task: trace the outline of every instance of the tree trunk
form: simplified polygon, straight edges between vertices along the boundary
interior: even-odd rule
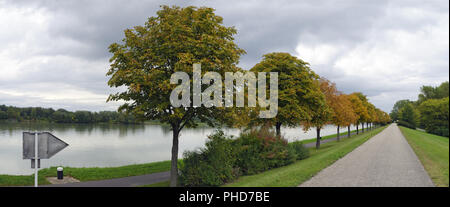
[[[350,124],[348,127],[348,139],[351,135]]]
[[[364,123],[361,123],[362,127],[362,133],[364,133]]]
[[[368,131],[370,130],[369,125],[369,123],[366,123],[367,132]]]
[[[178,158],[178,151],[179,133],[178,126],[173,126],[173,137],[172,154],[171,161],[170,180],[170,185],[171,187],[175,187],[177,186],[178,174],[177,160]]]
[[[281,136],[281,124],[282,123],[278,122],[276,124],[276,134],[277,136]]]
[[[341,126],[337,125],[337,141],[340,141],[340,132],[339,131],[340,127]]]
[[[316,144],[316,149],[319,149],[320,147],[320,138],[321,140],[320,133],[320,127],[317,127],[316,129],[317,133]]]
[[[359,133],[359,123],[358,125],[357,123],[356,128],[357,136]]]

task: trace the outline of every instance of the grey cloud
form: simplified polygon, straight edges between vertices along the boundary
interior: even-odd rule
[[[13,89],[16,85],[26,82],[26,87],[32,87],[49,81],[69,85],[75,88],[97,94],[107,94],[114,90],[106,86],[109,54],[107,47],[114,42],[120,42],[123,37],[123,30],[138,25],[143,25],[149,16],[155,16],[161,4],[185,6],[189,5],[214,7],[218,15],[223,16],[225,25],[237,27],[236,43],[248,53],[241,58],[240,66],[247,70],[261,60],[263,54],[276,51],[282,51],[294,54],[299,43],[311,46],[322,44],[338,47],[336,54],[325,64],[311,63],[312,67],[318,74],[336,82],[339,89],[347,93],[360,91],[375,99],[376,103],[384,110],[389,111],[395,100],[416,93],[420,85],[445,80],[448,75],[448,41],[445,49],[425,60],[429,65],[429,69],[414,72],[414,74],[404,74],[404,77],[363,77],[345,73],[332,64],[362,44],[371,46],[372,42],[383,31],[397,30],[411,32],[422,31],[437,24],[435,15],[443,15],[448,19],[448,1],[361,1],[357,0],[337,1],[186,1],[77,1],[70,0],[62,1],[9,1],[3,4],[16,8],[25,8],[40,9],[50,16],[45,34],[36,34],[36,38],[42,38],[42,43],[38,45],[40,49],[20,57],[20,60],[26,60],[33,56],[49,56],[54,57],[47,63],[40,63],[22,69],[28,73],[23,73],[20,78],[0,82],[0,89]],[[20,41],[22,37],[0,36],[0,45],[15,41]],[[411,77],[424,77],[423,81],[415,82],[403,81]],[[27,97],[16,97],[10,103],[16,103]],[[102,102],[92,108],[102,108]],[[0,103],[7,100],[3,94]],[[71,106],[73,108],[82,107],[80,104]],[[401,12],[410,12],[412,16],[406,15]],[[36,98],[32,100],[39,103],[41,99]],[[401,68],[392,68],[392,70],[406,70]],[[386,45],[385,50],[394,49]],[[51,104],[60,104],[56,101]]]

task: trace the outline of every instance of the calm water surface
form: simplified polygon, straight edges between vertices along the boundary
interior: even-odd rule
[[[157,161],[170,160],[171,154],[172,138],[172,134],[169,127],[148,124],[142,125],[98,124],[65,124],[21,123],[0,123],[0,174],[32,174],[34,171],[30,167],[30,160],[22,160],[22,132],[27,131],[48,131],[68,143],[70,145],[50,159],[41,160],[41,167],[60,166],[83,167],[98,167],[119,166],[133,164],[145,163]],[[215,130],[212,128],[185,129],[181,133],[179,144],[179,153],[181,158],[184,151],[189,150],[193,150],[203,147],[208,135]],[[289,141],[301,140],[315,137],[315,129],[305,132],[299,128],[283,128],[282,132]],[[336,128],[331,125],[324,128],[321,132],[323,136],[336,133]],[[239,135],[240,129],[224,129],[226,133],[232,135]]]

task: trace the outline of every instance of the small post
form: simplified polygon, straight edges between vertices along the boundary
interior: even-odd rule
[[[35,162],[35,166],[34,164],[35,172],[35,182],[34,187],[38,187],[38,135],[36,130],[35,132],[35,160],[34,158]]]
[[[62,180],[63,178],[63,168],[62,167],[58,167],[57,170],[57,178],[58,180]]]

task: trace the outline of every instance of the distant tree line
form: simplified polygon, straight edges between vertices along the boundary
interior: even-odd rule
[[[12,106],[0,105],[0,120],[11,120],[20,122],[23,121],[46,121],[58,123],[127,123],[125,124],[134,123],[140,123],[133,115],[129,114],[112,111],[102,111],[98,112],[82,111],[77,111],[73,112],[62,109],[55,110],[51,108],[33,107],[27,107],[23,108],[17,107]]]
[[[418,127],[426,130],[426,132],[435,134],[437,135],[449,137],[449,82],[447,81],[436,87],[430,86],[421,86],[421,92],[418,97],[418,101],[400,100],[396,102],[390,115],[393,120],[397,120],[399,124],[414,129]]]

